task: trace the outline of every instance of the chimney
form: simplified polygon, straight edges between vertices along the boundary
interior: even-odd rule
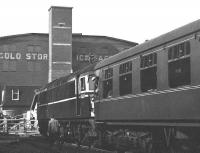
[[[56,79],[69,74],[72,73],[72,8],[70,7],[62,7],[52,6],[49,10],[49,69],[48,82],[50,82]]]

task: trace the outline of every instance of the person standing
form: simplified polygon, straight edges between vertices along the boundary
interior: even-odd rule
[[[49,139],[52,145],[53,144],[57,141],[55,140],[58,140],[59,136],[59,128],[60,126],[58,120],[55,119],[53,115],[52,115],[50,119],[48,125],[48,129],[47,134],[49,137]]]

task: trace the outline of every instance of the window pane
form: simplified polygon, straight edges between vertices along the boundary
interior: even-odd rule
[[[122,95],[131,94],[132,92],[132,74],[125,74],[127,75],[120,76],[119,82],[120,96]]]
[[[179,52],[179,57],[180,57],[184,56],[185,52],[184,54],[184,43],[183,43],[178,46]]]
[[[121,64],[119,70],[119,74],[127,73],[128,72],[132,71],[132,62],[130,61],[128,62],[127,62],[123,64]]]
[[[157,78],[156,73],[157,69],[156,67],[152,67],[150,68],[149,68],[141,70],[141,88],[142,92],[145,92],[150,90],[158,88],[157,87]]]
[[[86,90],[85,79],[86,78],[81,78],[81,91],[82,91]]]
[[[112,79],[107,80],[103,81],[103,98],[113,97],[112,96]]]
[[[175,61],[169,63],[168,72],[169,70],[168,76],[169,74],[169,87],[173,88],[184,85],[189,85],[191,83],[190,68],[190,58],[184,58],[186,59],[182,59]]]
[[[89,79],[89,90],[94,90],[95,79],[94,81],[92,78],[91,76]]]
[[[186,51],[186,55],[190,54],[190,42],[186,42],[185,45]]]
[[[172,48],[169,48],[168,53],[168,60],[172,59],[172,55],[173,57],[172,52]]]
[[[168,51],[168,60],[175,59],[177,59],[186,55],[190,54],[190,42],[188,41],[189,42],[185,42],[169,48]]]
[[[105,79],[111,78],[113,75],[113,70],[114,69],[110,68],[106,70],[105,71]]]
[[[150,67],[155,64],[157,63],[157,54],[156,53],[153,53],[139,57],[141,58],[141,63],[142,61],[141,65],[141,68],[145,68]]]

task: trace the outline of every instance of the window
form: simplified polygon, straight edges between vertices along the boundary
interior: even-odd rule
[[[89,77],[89,81],[88,79],[89,83],[89,90],[94,90],[95,88],[95,78],[90,76]]]
[[[103,81],[103,98],[107,98],[112,97],[112,93],[113,95],[112,90],[112,79],[108,79],[108,80]]]
[[[141,72],[140,70],[141,76],[140,75],[141,81],[141,91],[144,92],[150,91],[156,89],[157,87],[157,74],[156,76],[157,70],[157,65],[156,67],[157,61],[157,55],[156,53],[152,53],[147,55],[141,56]]]
[[[119,70],[120,77],[119,78],[119,92],[120,96],[132,93],[132,62],[130,61],[126,63],[120,65]]]
[[[190,45],[189,41],[182,43],[175,46],[169,48],[168,51],[168,72],[169,86],[170,88],[174,88],[179,86],[188,85],[191,83],[190,66],[190,55],[189,57],[190,51]]]
[[[168,59],[169,61],[174,60],[176,60],[180,58],[184,58],[184,56],[186,56],[190,54],[190,42],[188,41],[183,43],[182,43],[175,46],[169,48],[168,51]]]
[[[111,78],[113,75],[113,70],[114,69],[110,68],[106,70],[105,71],[105,79]]]
[[[112,92],[113,88],[113,78],[112,80],[113,74],[113,70],[114,69],[110,68],[104,71],[105,73],[103,84],[103,98],[107,98],[112,97],[113,91]]]
[[[80,82],[81,80],[81,91],[85,91],[86,90],[85,77],[84,77],[82,78],[81,78]]]
[[[152,67],[150,66],[155,66],[157,63],[157,54],[156,53],[152,53],[147,55],[141,56],[141,67],[142,69]]]
[[[19,100],[19,89],[12,89],[12,100]]]

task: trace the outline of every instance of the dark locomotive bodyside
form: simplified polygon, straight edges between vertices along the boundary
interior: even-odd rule
[[[44,87],[36,94],[35,99],[38,105],[37,112],[38,117],[39,127],[41,134],[46,135],[47,131],[48,122],[52,114],[62,125],[66,127],[67,125],[72,127],[77,130],[78,126],[82,124],[89,125],[90,120],[93,120],[94,116],[93,110],[92,108],[93,104],[91,104],[91,99],[93,95],[93,88],[91,84],[89,87],[89,82],[93,85],[92,75],[93,77],[93,70],[94,64],[88,67],[72,74],[68,76],[60,78],[48,84]]]
[[[199,75],[200,69],[200,20],[197,21],[168,33],[118,54],[97,64],[96,69],[99,74],[99,91],[98,96],[95,101],[95,117],[97,124],[102,130],[102,136],[106,133],[111,133],[106,137],[111,137],[116,140],[117,138],[118,142],[110,141],[110,143],[120,144],[120,137],[126,137],[131,140],[136,134],[138,139],[144,135],[147,137],[142,140],[144,144],[149,145],[149,138],[151,141],[151,149],[153,145],[153,152],[161,146],[159,150],[165,152],[172,150],[186,151],[180,146],[176,146],[172,140],[179,140],[184,137],[190,139],[194,143],[193,141],[199,140],[200,126],[200,79]],[[123,131],[121,135],[116,138],[112,136],[116,133],[119,133]],[[199,142],[194,148],[195,152],[199,146]],[[159,144],[155,144],[154,142],[163,142]],[[143,147],[144,150],[149,149],[147,146],[147,148]],[[126,149],[129,147],[126,142]],[[184,148],[192,148],[188,146]]]

